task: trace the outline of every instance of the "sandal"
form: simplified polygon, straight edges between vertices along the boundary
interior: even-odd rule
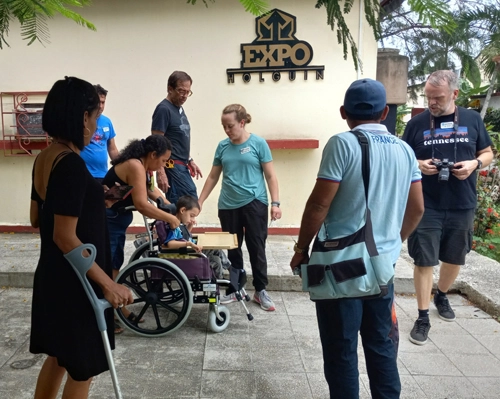
[[[144,323],[145,321],[144,317],[137,321],[137,316],[134,312],[130,312],[130,313],[127,317],[127,319],[133,323],[137,322],[138,323]]]
[[[114,334],[117,335],[118,335],[124,332],[124,328],[119,325],[115,319],[114,326]]]

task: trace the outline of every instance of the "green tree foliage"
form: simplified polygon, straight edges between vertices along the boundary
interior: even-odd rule
[[[491,126],[491,130],[494,132],[498,132],[500,135],[500,109],[496,109],[488,108],[485,115],[484,120],[485,124]]]
[[[49,30],[47,20],[57,14],[59,14],[74,21],[78,24],[86,27],[92,30],[96,30],[95,26],[77,13],[67,7],[82,7],[90,4],[90,0],[0,0],[0,50],[5,45],[9,46],[6,39],[8,35],[11,20],[18,20],[21,25],[21,35],[24,40],[27,40],[29,45],[36,41],[43,43],[49,43]]]
[[[9,44],[5,41],[9,31],[9,25],[12,20],[17,20],[21,23],[22,35],[31,45],[35,40],[44,43],[49,42],[49,32],[47,20],[56,14],[60,14],[90,29],[95,30],[95,26],[67,7],[81,7],[90,5],[90,0],[0,0],[0,49]],[[342,45],[345,60],[350,50],[356,70],[361,66],[356,41],[352,36],[346,22],[345,15],[350,13],[359,0],[317,0],[316,5],[317,9],[325,6],[327,23],[336,33],[338,43]],[[443,26],[445,30],[451,30],[453,22],[449,17],[445,0],[407,0],[408,4],[422,24],[430,24],[430,26]],[[380,18],[388,17],[380,7],[380,0],[361,0],[366,19],[373,32],[374,37],[378,40],[383,36],[380,24]],[[238,0],[245,10],[255,15],[262,15],[269,10],[268,0]],[[188,4],[196,4],[198,0],[186,0]],[[206,5],[216,0],[200,0]]]
[[[242,5],[246,11],[258,16],[264,14],[269,11],[269,6],[267,0],[239,0]],[[196,4],[198,0],[187,0],[187,4]],[[204,4],[208,7],[208,0],[202,0]],[[215,0],[209,0],[211,3],[215,2]]]
[[[496,67],[491,57],[499,54],[500,41],[498,35],[498,30],[500,26],[500,0],[456,0],[448,2],[448,19],[454,21],[453,25],[441,26],[433,26],[425,20],[421,20],[408,6],[403,6],[391,15],[386,17],[382,23],[382,44],[399,47],[410,60],[409,82],[410,96],[416,99],[417,89],[421,89],[422,83],[428,74],[437,69],[449,69],[460,71],[460,77],[470,82],[470,92],[476,94],[484,92],[485,88],[481,86],[482,71],[488,80]]]
[[[327,12],[327,23],[332,30],[336,30],[337,39],[338,43],[342,45],[344,58],[346,60],[348,53],[348,47],[350,47],[352,57],[356,70],[361,66],[356,42],[352,36],[345,20],[345,15],[350,13],[354,4],[354,0],[346,0],[342,2],[331,0],[317,0],[316,8],[325,7]],[[366,19],[373,30],[374,37],[378,40],[381,35],[381,30],[379,18],[380,4],[378,0],[363,0]]]

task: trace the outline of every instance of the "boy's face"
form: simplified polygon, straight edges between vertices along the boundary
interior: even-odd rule
[[[196,217],[199,215],[200,211],[198,208],[193,208],[189,210],[188,210],[184,207],[182,208],[181,208],[179,212],[180,218],[179,218],[181,222],[185,225],[195,224],[196,220]]]

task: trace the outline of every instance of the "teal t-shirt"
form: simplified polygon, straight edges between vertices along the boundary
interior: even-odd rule
[[[272,162],[272,157],[271,152],[267,143],[264,139],[251,133],[249,139],[245,142],[241,144],[234,144],[227,138],[219,143],[216,150],[213,165],[222,167],[223,179],[218,204],[218,209],[235,209],[246,205],[256,199],[268,206],[268,199],[262,165],[262,163]]]
[[[394,264],[399,256],[401,246],[400,232],[409,192],[410,184],[421,180],[421,173],[414,153],[407,143],[390,134],[383,124],[364,124],[354,128],[362,131],[369,139],[370,170],[369,199],[375,244],[380,254],[391,253]],[[328,214],[318,236],[320,240],[343,237],[351,234],[360,229],[365,223],[365,214],[366,204],[361,167],[361,150],[357,137],[348,131],[331,137],[324,149],[317,178],[340,183],[337,193],[329,209]]]

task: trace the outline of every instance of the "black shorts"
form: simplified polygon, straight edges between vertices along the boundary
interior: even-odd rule
[[[410,236],[408,240],[408,248],[410,256],[413,258],[416,266],[434,266],[439,264],[439,261],[456,265],[465,265],[465,255],[470,252],[472,246],[473,228],[475,209],[453,210],[438,210],[426,208],[424,214],[417,228]]]

